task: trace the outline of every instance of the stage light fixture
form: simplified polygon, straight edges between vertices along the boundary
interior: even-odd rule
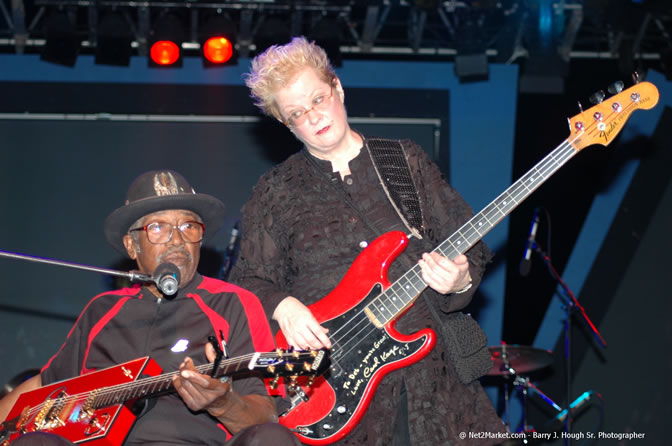
[[[98,27],[96,41],[95,64],[122,66],[129,66],[132,48],[133,35],[129,23],[122,13],[117,11],[108,11],[102,14]]]
[[[182,21],[180,17],[174,13],[169,12],[165,12],[156,20],[155,24],[150,33],[149,39],[150,55],[148,61],[149,67],[182,67],[182,56],[181,47],[186,35]]]
[[[199,28],[199,41],[201,48],[203,59],[203,65],[206,67],[219,66],[237,63],[238,55],[236,49],[236,27],[233,21],[226,17],[220,14],[206,16]]]
[[[458,29],[456,41],[455,73],[461,83],[479,81],[486,81],[489,77],[489,65],[486,50],[486,44],[483,39],[484,31],[475,19],[467,19]]]
[[[40,59],[52,63],[73,67],[79,52],[81,42],[76,32],[75,25],[65,10],[58,10],[51,13],[44,22],[46,42],[40,54]]]

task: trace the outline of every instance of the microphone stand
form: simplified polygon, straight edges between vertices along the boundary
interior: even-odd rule
[[[134,282],[149,282],[153,281],[152,276],[135,271],[126,272],[109,269],[90,266],[74,263],[50,259],[46,258],[15,253],[4,251],[0,251],[0,257],[4,257],[30,261],[35,262],[68,267],[118,276],[124,277]]]
[[[564,344],[565,354],[566,384],[567,401],[568,407],[572,400],[571,389],[572,384],[571,369],[571,323],[573,315],[578,312],[586,325],[602,348],[606,348],[607,344],[576,298],[574,294],[561,277],[552,265],[550,257],[546,253],[535,241],[534,244],[534,251],[539,254],[546,265],[551,275],[560,285],[563,291],[560,295],[563,299],[566,311],[566,319],[564,327],[565,340]],[[566,416],[564,421],[565,445],[571,444],[571,416]]]

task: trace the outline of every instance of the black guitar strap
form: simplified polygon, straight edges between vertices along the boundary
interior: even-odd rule
[[[401,141],[388,139],[374,138],[363,138],[381,185],[400,218],[411,233],[420,239],[424,233],[424,220],[417,189],[413,180],[408,162]]]

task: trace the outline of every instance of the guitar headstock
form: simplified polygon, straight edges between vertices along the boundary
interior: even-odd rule
[[[286,350],[278,349],[274,352],[260,354],[250,365],[250,369],[261,371],[264,375],[271,376],[276,378],[282,376],[300,376],[305,375],[312,376],[316,376],[325,371],[329,364],[329,352],[327,349],[303,351],[297,350]]]
[[[634,110],[639,109],[651,109],[658,103],[659,93],[656,87],[648,82],[641,82],[606,99],[602,102],[580,113],[569,119],[570,133],[568,141],[577,151],[594,144],[600,144],[606,146],[611,143],[622,129]]]

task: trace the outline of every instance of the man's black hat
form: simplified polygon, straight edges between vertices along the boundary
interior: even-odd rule
[[[104,225],[104,231],[107,241],[118,250],[125,254],[126,250],[122,241],[124,235],[128,233],[131,224],[146,215],[160,211],[176,209],[182,209],[191,211],[199,215],[205,225],[205,235],[214,235],[224,222],[225,212],[225,206],[218,198],[205,194],[197,193],[182,175],[174,171],[168,170],[146,172],[137,177],[129,187],[125,204],[111,213],[106,219]]]

